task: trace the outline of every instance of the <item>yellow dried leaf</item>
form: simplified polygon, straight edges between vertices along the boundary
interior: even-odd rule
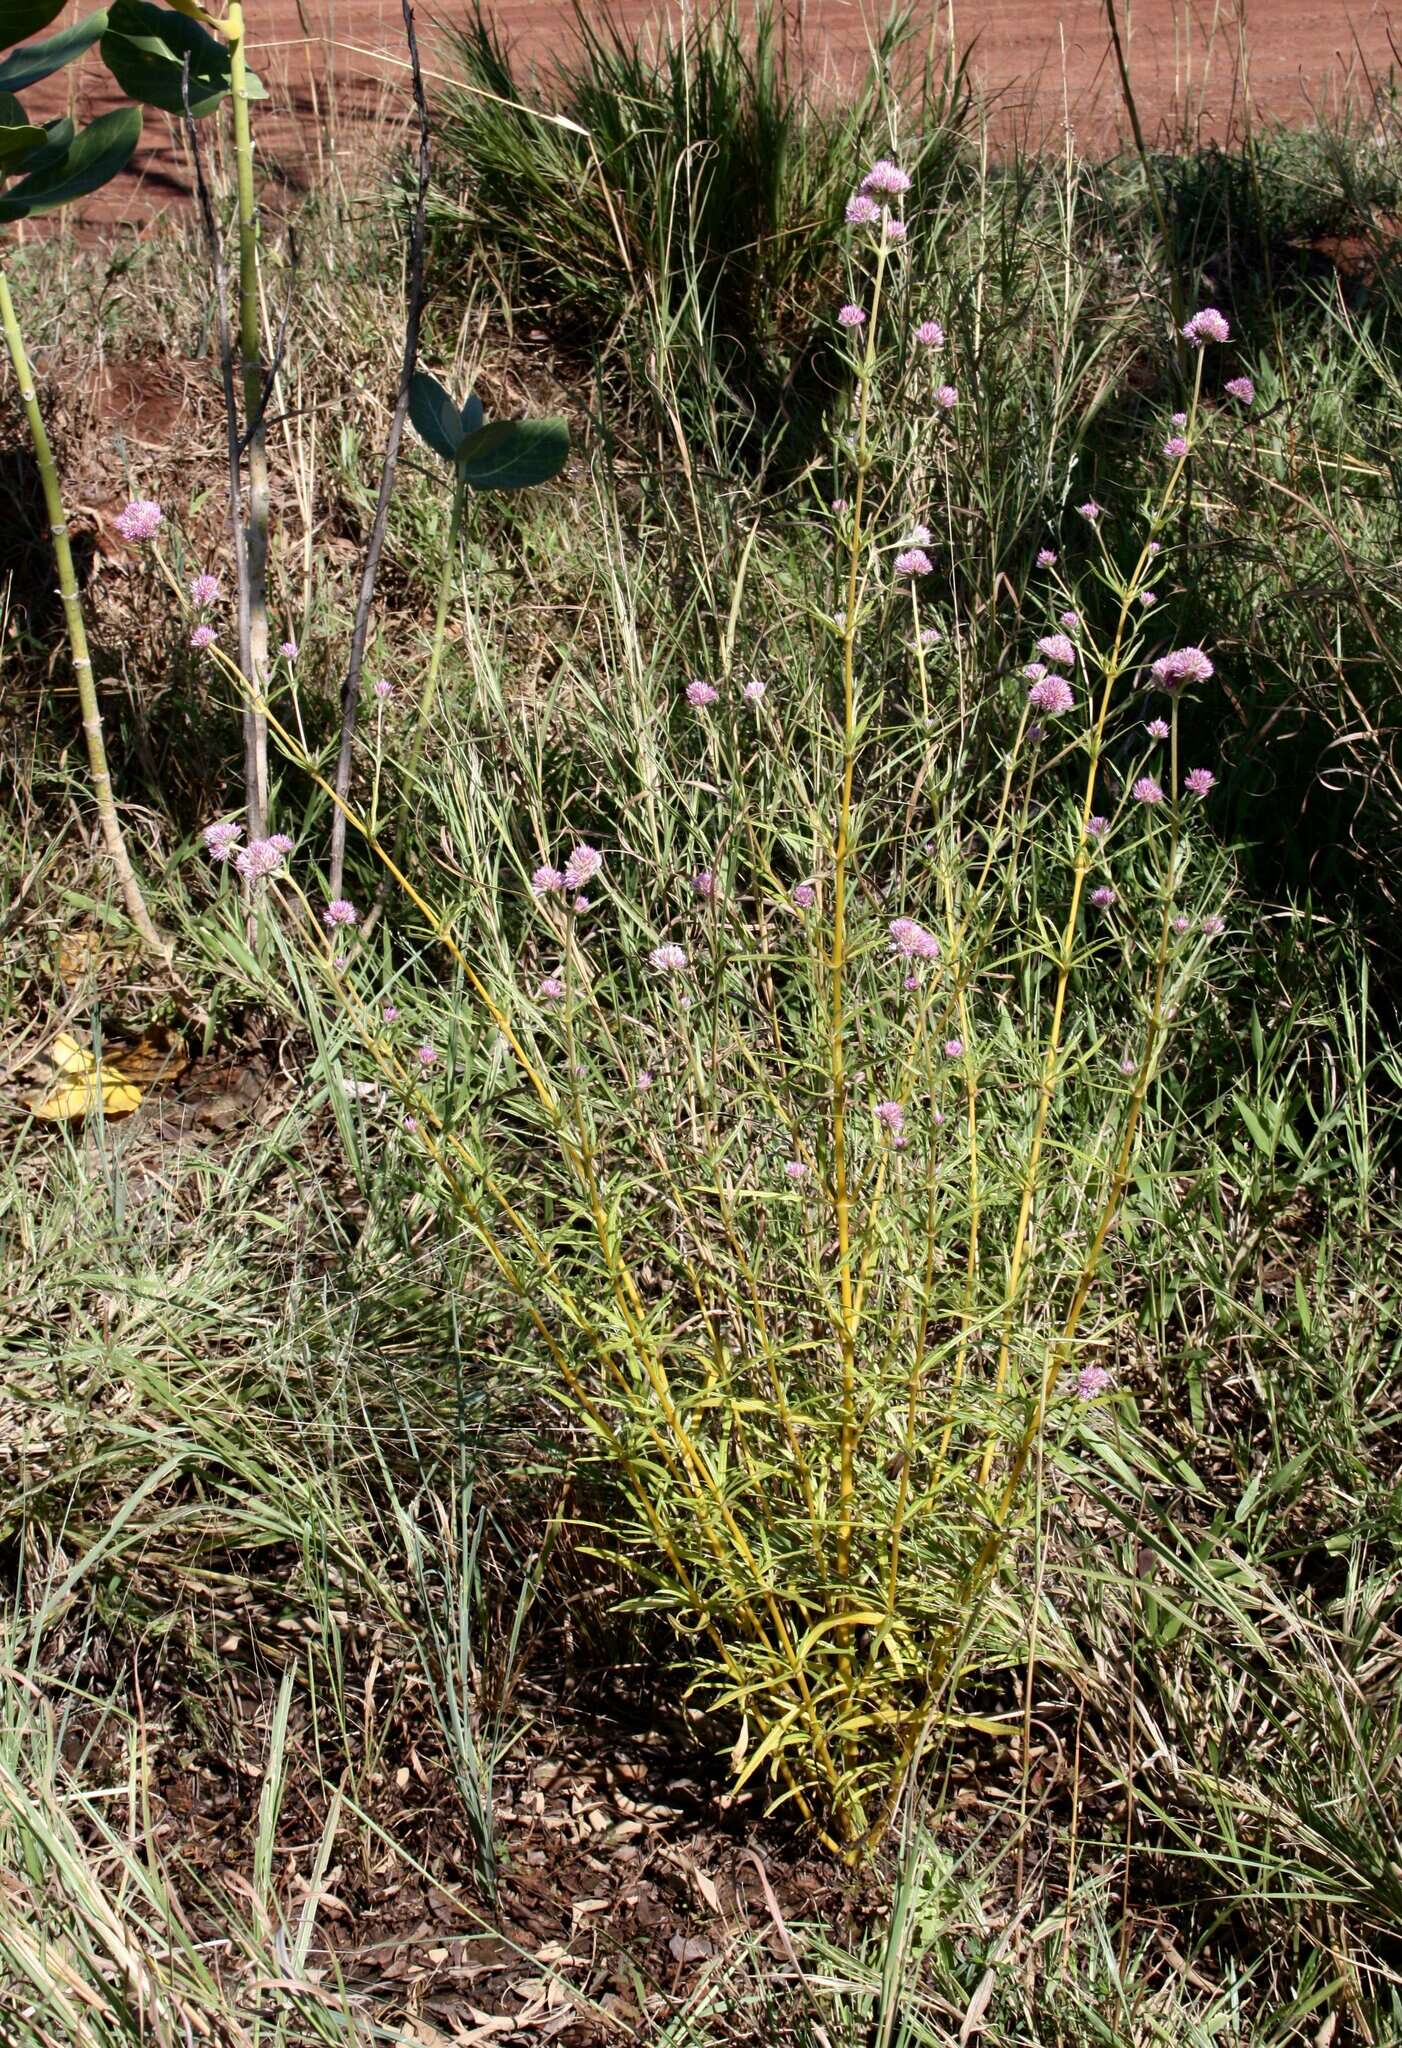
[[[100,1107],[104,1116],[115,1117],[132,1113],[142,1101],[142,1091],[108,1061],[101,1063],[70,1034],[62,1033],[49,1052],[59,1082],[51,1091],[31,1099],[30,1112],[42,1120],[57,1121],[75,1120],[90,1115]]]

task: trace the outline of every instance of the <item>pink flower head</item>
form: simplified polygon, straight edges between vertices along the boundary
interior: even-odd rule
[[[699,678],[691,681],[686,687],[685,694],[687,702],[695,709],[707,709],[719,700],[719,692],[709,683]]]
[[[914,919],[901,917],[892,921],[888,927],[892,950],[905,958],[933,960],[939,958],[940,948],[935,936]]]
[[[837,317],[838,323],[843,329],[856,330],[861,328],[866,324],[867,316],[865,309],[849,302],[840,308]]]
[[[945,383],[936,388],[935,399],[940,408],[946,411],[952,411],[957,404],[958,397],[957,388],[951,384]]]
[[[945,339],[944,329],[938,319],[928,319],[920,323],[914,330],[914,337],[917,343],[924,347],[938,349],[943,347]]]
[[[1186,914],[1180,913],[1172,917],[1172,930],[1181,937],[1191,930],[1191,920]]]
[[[263,838],[252,841],[235,855],[235,867],[245,880],[256,880],[278,872],[284,864],[284,853],[279,841],[269,838]]]
[[[1186,412],[1178,411],[1171,414],[1171,425],[1175,428],[1180,429],[1186,426],[1188,417]]]
[[[1227,381],[1224,388],[1227,394],[1247,408],[1254,402],[1255,390],[1253,380],[1248,376],[1243,375]]]
[[[1086,830],[1089,836],[1097,839],[1102,838],[1109,830],[1109,821],[1107,817],[1100,814],[1092,815],[1087,821]]]
[[[568,857],[563,873],[563,886],[572,892],[583,888],[597,877],[603,867],[603,856],[600,851],[584,843],[575,845]]]
[[[1037,643],[1037,650],[1049,663],[1068,668],[1074,666],[1076,659],[1076,649],[1066,634],[1058,632],[1041,637]]]
[[[1186,439],[1180,435],[1172,435],[1164,442],[1163,453],[1165,457],[1171,460],[1180,460],[1186,457],[1189,451],[1189,445]]]
[[[393,684],[388,678],[382,677],[376,680],[373,686],[374,696],[381,701],[387,700],[393,696]]]
[[[687,956],[682,946],[672,943],[666,943],[653,948],[649,956],[652,966],[658,971],[664,973],[678,972],[684,969],[687,963]]]
[[[295,842],[291,836],[285,833],[275,833],[270,836],[268,844],[285,857],[294,850]]]
[[[1196,797],[1203,798],[1207,796],[1215,785],[1216,779],[1211,771],[1200,766],[1189,771],[1185,777],[1185,786],[1189,793]]]
[[[1092,890],[1090,896],[1092,904],[1101,909],[1107,909],[1113,906],[1117,899],[1117,892],[1113,887],[1107,884],[1102,884]]]
[[[392,1024],[399,1019],[400,1013],[397,1005],[388,1002],[383,1005],[382,1012],[382,1020],[387,1024]]]
[[[944,1056],[951,1061],[962,1057],[965,1049],[962,1039],[954,1036],[944,1042],[943,1047]]]
[[[1125,1055],[1119,1063],[1119,1070],[1123,1076],[1130,1078],[1138,1073],[1138,1063],[1133,1056]]]
[[[864,193],[858,193],[848,200],[845,210],[845,219],[850,226],[869,226],[878,222],[881,214],[880,206],[874,199]]]
[[[878,1120],[890,1134],[897,1146],[904,1145],[904,1135],[905,1112],[901,1104],[891,1099],[876,1104],[875,1114]]]
[[[914,522],[905,536],[902,545],[917,547],[926,547],[930,542],[932,537],[930,528],[921,522]]]
[[[1026,664],[1023,669],[1022,673],[1030,682],[1035,683],[1043,679],[1048,673],[1047,667],[1042,663],[1034,661]]]
[[[216,603],[220,594],[220,585],[218,577],[203,571],[194,577],[190,585],[191,602],[198,608],[204,609]]]
[[[1077,1379],[1076,1390],[1078,1398],[1083,1401],[1090,1401],[1105,1393],[1113,1383],[1111,1373],[1102,1366],[1092,1364],[1082,1367]]]
[[[766,690],[766,684],[762,679],[752,678],[744,686],[743,693],[744,700],[752,704],[757,704],[763,700]]]
[[[887,242],[898,243],[905,241],[908,232],[907,225],[903,220],[890,215],[885,222],[884,232]]]
[[[635,1082],[635,1086],[638,1092],[648,1092],[653,1085],[653,1074],[649,1069],[643,1068],[638,1071]]]
[[[1192,646],[1170,652],[1154,662],[1151,667],[1151,674],[1159,687],[1173,691],[1188,682],[1205,682],[1213,677],[1214,669],[1211,660],[1200,647]]]
[[[1138,779],[1132,787],[1132,795],[1135,800],[1147,806],[1155,806],[1163,800],[1163,790],[1160,784],[1152,777],[1146,775]]]
[[[930,625],[921,629],[919,636],[920,645],[927,648],[933,646],[939,642],[942,637],[940,629],[934,625]]]
[[[164,516],[159,502],[150,499],[139,498],[129,501],[115,521],[117,529],[124,539],[134,542],[152,539],[162,525]]]
[[[1039,569],[1047,570],[1055,566],[1057,559],[1056,552],[1044,546],[1038,553],[1036,559],[1036,565]]]
[[[1203,934],[1210,939],[1221,936],[1225,929],[1225,922],[1221,916],[1215,913],[1209,913],[1203,917],[1201,927]]]
[[[1226,318],[1215,308],[1209,307],[1201,310],[1192,316],[1181,330],[1183,336],[1193,347],[1200,347],[1209,342],[1224,343],[1229,339],[1230,329]]]
[[[1074,703],[1074,694],[1068,681],[1060,675],[1047,675],[1033,683],[1028,694],[1028,701],[1035,709],[1050,715],[1058,715],[1070,710]]]
[[[561,870],[546,864],[536,868],[531,879],[531,891],[537,898],[563,890],[565,886],[565,877]]]
[[[1069,609],[1059,614],[1059,623],[1069,634],[1078,630],[1081,624],[1080,614],[1073,609]]]
[[[1151,540],[1146,543],[1145,552],[1149,558],[1155,558],[1161,551],[1161,544],[1156,540]]]
[[[791,1160],[785,1163],[784,1171],[787,1178],[795,1184],[801,1183],[807,1179],[809,1170],[805,1162],[798,1160]]]
[[[813,883],[804,881],[796,885],[792,892],[792,897],[796,906],[805,910],[813,907],[816,900],[816,891]]]
[[[1076,508],[1079,515],[1088,522],[1092,524],[1096,523],[1102,515],[1102,509],[1095,500],[1089,499]]]
[[[202,837],[208,853],[215,861],[226,862],[230,859],[238,840],[242,837],[243,825],[231,820],[213,822],[203,830]]]
[[[860,189],[862,193],[890,197],[900,197],[911,189],[911,176],[888,159],[882,158],[877,161],[862,179]]]
[[[921,549],[917,547],[903,550],[895,556],[894,571],[898,577],[917,577],[931,574],[933,566],[927,554]]]
[[[437,1061],[438,1055],[436,1047],[430,1042],[424,1042],[418,1046],[416,1055],[420,1065],[426,1068],[433,1066]]]
[[[1151,608],[1157,601],[1157,592],[1152,589],[1144,589],[1139,593],[1138,602],[1144,609]]]
[[[704,869],[693,874],[691,884],[694,893],[705,900],[713,900],[715,893],[715,876],[712,870]]]
[[[347,899],[339,898],[331,901],[322,914],[323,921],[329,928],[348,927],[354,926],[358,921],[359,914],[355,906]]]
[[[278,652],[281,657],[290,662],[295,661],[299,652],[297,642],[292,639],[285,639],[279,646]]]
[[[550,975],[541,979],[537,988],[537,999],[542,1002],[552,1003],[562,1000],[564,996],[564,983],[559,975]]]
[[[417,1118],[411,1114],[406,1114],[402,1121],[402,1127],[406,1133],[412,1134],[417,1132],[419,1127]]]
[[[206,623],[202,623],[194,628],[189,638],[189,646],[193,651],[203,652],[215,644],[217,637],[214,628]]]
[[[570,906],[573,912],[581,915],[586,913],[592,908],[591,899],[585,894],[581,893],[574,896]]]
[[[1156,717],[1148,722],[1145,729],[1149,737],[1157,741],[1166,740],[1170,735],[1170,729],[1168,723],[1161,718]]]

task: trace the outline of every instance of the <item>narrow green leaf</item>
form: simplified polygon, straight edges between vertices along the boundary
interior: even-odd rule
[[[496,422],[466,437],[456,450],[459,476],[475,490],[516,490],[548,481],[562,469],[569,453],[568,428],[562,419]]]
[[[148,0],[114,0],[100,45],[101,56],[119,85],[133,100],[176,115],[184,112],[183,59],[189,54],[189,109],[196,118],[213,111],[230,89],[230,62],[228,48],[187,16],[153,4]],[[265,98],[264,88],[249,74],[249,97]]]
[[[458,407],[442,384],[428,372],[417,371],[410,382],[409,415],[413,426],[425,443],[446,461],[452,461],[462,434],[461,418]]]
[[[126,166],[141,135],[141,113],[138,107],[125,107],[98,118],[74,137],[55,164],[30,174],[0,194],[0,220],[13,220],[47,212],[98,189]]]
[[[7,48],[36,34],[48,26],[62,10],[65,0],[0,0],[0,48]]]
[[[106,9],[100,9],[52,36],[17,49],[0,64],[0,91],[18,92],[40,81],[84,53],[106,30],[108,19]]]

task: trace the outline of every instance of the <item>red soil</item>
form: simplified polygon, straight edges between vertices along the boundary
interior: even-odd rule
[[[1131,0],[1130,66],[1141,115],[1151,138],[1169,133],[1221,139],[1235,129],[1248,102],[1255,116],[1302,122],[1349,99],[1367,102],[1369,78],[1382,79],[1402,42],[1402,0]],[[249,0],[254,62],[270,89],[273,104],[257,116],[264,172],[295,188],[403,119],[408,109],[398,0]],[[1101,148],[1118,137],[1122,115],[1102,0],[923,0],[931,34],[970,51],[971,76],[995,104],[998,131],[1059,140],[1068,119],[1080,145]],[[136,169],[88,204],[106,222],[143,223],[188,196],[188,165],[176,122],[150,112]],[[858,0],[790,0],[788,34],[816,78],[849,70],[864,48],[864,11]],[[497,13],[511,39],[537,63],[547,64],[569,30],[564,0],[498,0]],[[93,51],[73,73],[59,75],[25,96],[44,118],[68,107],[87,117],[109,103],[110,80]],[[653,0],[615,0],[620,18],[650,22],[666,11]],[[442,61],[420,0],[426,63]]]

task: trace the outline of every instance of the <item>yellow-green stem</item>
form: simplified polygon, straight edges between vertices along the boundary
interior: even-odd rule
[[[127,913],[147,947],[169,959],[170,948],[154,927],[128,856],[112,790],[99,705],[60,484],[7,279],[0,270],[0,319],[26,416],[42,486],[79,703],[94,798],[105,845]]]
[[[839,1509],[836,1545],[836,1575],[844,1586],[850,1575],[856,1435],[856,1344],[850,1218],[851,1195],[846,1142],[845,995],[847,870],[851,854],[851,820],[856,747],[854,658],[863,502],[869,455],[867,433],[883,275],[885,239],[878,246],[872,302],[867,327],[867,343],[859,377],[859,408],[856,481],[854,489],[843,638],[843,695],[842,782],[835,848],[832,972],[831,1074],[833,1113],[834,1199],[838,1239],[841,1391]],[[846,1634],[838,1640],[845,1653]]]
[[[266,443],[262,417],[263,399],[258,262],[258,226],[253,173],[253,151],[249,113],[245,26],[242,0],[233,0],[223,25],[230,53],[230,90],[234,139],[239,248],[239,345],[249,494],[244,542],[247,589],[246,645],[241,648],[241,664],[253,690],[244,715],[246,797],[249,837],[261,836],[268,824],[268,735],[265,704],[268,676],[267,577],[269,497]]]

